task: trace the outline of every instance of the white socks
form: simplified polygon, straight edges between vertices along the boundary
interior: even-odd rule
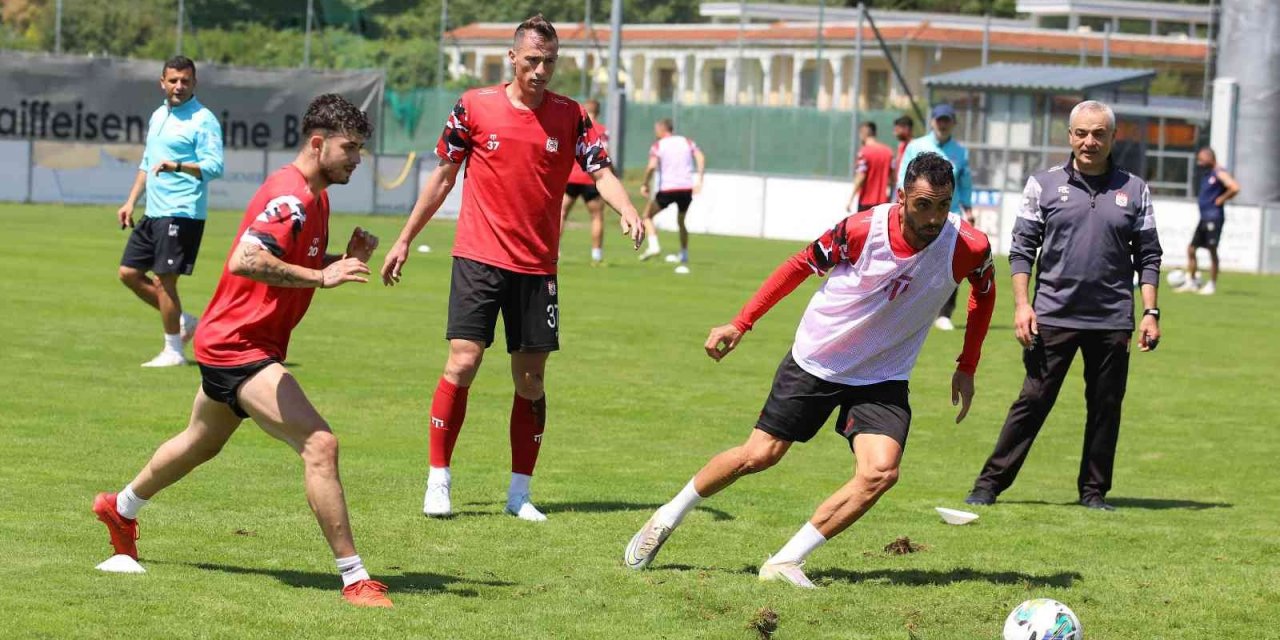
[[[512,473],[510,484],[508,491],[508,498],[509,502],[513,499],[522,496],[528,496],[530,492],[531,475]]]
[[[591,248],[591,260],[598,262],[603,260],[603,252],[602,248]]]
[[[685,516],[695,508],[704,498],[698,494],[694,487],[694,482],[692,478],[671,501],[659,508],[655,515],[660,522],[673,528],[679,525]]]
[[[165,350],[174,352],[179,354],[183,353],[183,343],[181,333],[176,334],[164,334]]]
[[[336,558],[336,564],[338,569],[341,574],[344,588],[362,580],[367,580],[371,578],[365,569],[359,555],[355,555],[347,558]]]
[[[656,234],[648,236],[648,243],[649,251],[656,253],[660,251],[660,246]]]
[[[451,485],[451,472],[449,467],[430,467],[428,478],[428,485]]]
[[[134,491],[130,485],[128,485],[118,493],[116,497],[116,507],[117,511],[122,517],[130,519],[136,519],[138,511],[150,501],[140,498]]]
[[[806,523],[779,552],[775,554],[767,561],[771,564],[777,564],[790,562],[799,563],[804,562],[807,556],[828,540],[810,523]]]

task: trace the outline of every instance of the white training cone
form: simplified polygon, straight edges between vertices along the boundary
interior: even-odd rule
[[[118,554],[97,565],[96,569],[106,572],[115,573],[141,574],[147,572],[138,562],[128,555]]]
[[[432,249],[426,244],[420,244],[417,248],[418,253],[429,253]]]
[[[935,509],[947,524],[956,525],[962,525],[967,524],[979,518],[978,514],[963,511],[940,507],[936,507]]]

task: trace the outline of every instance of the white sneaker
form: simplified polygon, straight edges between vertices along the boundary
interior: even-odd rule
[[[189,343],[194,337],[199,321],[199,317],[183,312],[180,318],[180,333],[183,343]]]
[[[686,275],[690,273],[690,269],[687,265],[681,264],[675,268],[674,272],[677,274]]]
[[[535,522],[545,522],[548,518],[536,508],[531,502],[530,496],[526,494],[515,496],[508,496],[505,512],[526,521]]]
[[[1200,288],[1198,293],[1202,295],[1214,295],[1216,291],[1215,284],[1212,280]]]
[[[155,368],[185,366],[187,362],[182,354],[171,350],[165,349],[152,359],[140,365],[143,367],[150,368]]]
[[[428,483],[423,502],[423,512],[425,516],[442,518],[452,516],[450,491],[452,487],[447,483]]]
[[[664,257],[664,261],[667,263],[672,264],[680,262],[679,254],[669,254]]]
[[[1199,289],[1194,279],[1189,278],[1181,285],[1173,289],[1174,292],[1181,293],[1194,293]]]
[[[660,249],[656,248],[651,248],[640,254],[638,258],[642,261],[646,261],[656,256],[660,255]]]
[[[814,589],[819,588],[802,572],[803,562],[792,562],[772,563],[768,559],[759,570],[759,580],[764,581],[771,581],[780,580],[788,582],[797,587],[808,589]]]
[[[655,513],[633,537],[628,544],[624,552],[624,564],[631,569],[638,570],[646,568],[653,560],[674,529],[657,521]]]
[[[954,325],[950,319],[944,316],[940,316],[934,321],[933,326],[938,329],[944,331],[951,331],[955,329]]]

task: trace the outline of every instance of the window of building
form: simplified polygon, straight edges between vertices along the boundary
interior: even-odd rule
[[[866,108],[871,109],[884,109],[888,107],[889,91],[889,82],[888,71],[872,69],[868,71],[865,78],[866,86],[865,90],[866,100]]]
[[[495,83],[499,82],[503,79],[502,74],[503,74],[504,66],[502,62],[497,62],[491,61],[484,64],[484,76],[482,79],[487,83]]]
[[[815,106],[817,102],[818,87],[816,69],[815,67],[810,66],[802,69],[801,74],[801,83],[799,104],[802,106]]]
[[[674,101],[676,92],[676,70],[671,68],[659,68],[657,71],[657,83],[658,93],[657,98],[659,102],[670,102]]]
[[[709,69],[710,81],[708,95],[708,103],[713,104],[723,104],[725,96],[726,69],[722,66]]]

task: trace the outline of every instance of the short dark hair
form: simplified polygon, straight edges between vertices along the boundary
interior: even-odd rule
[[[340,94],[328,93],[316,97],[310,104],[302,120],[302,134],[308,136],[321,131],[331,135],[358,135],[368,140],[373,131],[373,126],[366,113]]]
[[[909,115],[903,115],[893,121],[894,126],[904,126],[908,128],[914,128],[914,121]]]
[[[173,69],[177,71],[183,71],[190,70],[193,76],[197,73],[194,61],[184,56],[176,55],[166,60],[162,72],[162,77],[168,69]]]
[[[593,111],[598,112],[600,108],[600,102],[594,98],[586,100],[583,104],[584,108],[588,111]]]
[[[951,187],[954,191],[955,181],[951,162],[941,155],[933,152],[924,152],[914,158],[908,165],[904,176],[903,187],[904,191],[912,187],[920,177],[924,177],[932,187]]]
[[[658,120],[656,124],[662,127],[669,132],[674,132],[674,126],[673,121],[669,118],[663,118]]]
[[[518,25],[514,34],[514,42],[517,46],[527,31],[532,31],[545,41],[558,41],[558,36],[554,26],[540,13],[528,18]]]
[[[876,123],[871,121],[863,122],[860,126],[867,128],[871,136],[873,137],[877,135],[877,127]]]

